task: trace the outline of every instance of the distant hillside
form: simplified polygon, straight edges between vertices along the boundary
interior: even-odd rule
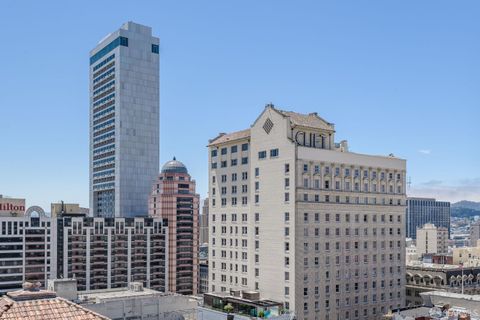
[[[463,208],[475,210],[479,210],[480,212],[480,202],[476,202],[463,200],[463,201],[458,202],[451,205],[452,208]]]
[[[478,215],[480,216],[480,203],[478,202],[466,201],[461,201],[451,205],[451,216],[456,217],[472,217]]]

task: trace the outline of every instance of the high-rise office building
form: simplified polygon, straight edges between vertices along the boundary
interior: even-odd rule
[[[279,110],[271,105],[267,106],[249,129],[228,134],[221,134],[209,142],[209,281],[210,291],[240,296],[241,292],[258,291],[261,299],[283,302],[287,309],[294,310],[300,319],[379,319],[386,311],[403,305],[405,296],[405,189],[406,161],[392,156],[375,156],[349,152],[346,141],[334,143],[335,127],[314,113],[304,114]]]
[[[168,161],[162,168],[157,180],[153,184],[149,202],[149,215],[153,217],[160,217],[168,221],[168,291],[184,294],[196,294],[198,289],[199,263],[198,265],[199,245],[199,229],[198,225],[199,211],[199,196],[195,190],[195,182],[188,173],[188,171],[184,164],[174,158],[172,161]]]
[[[105,37],[90,53],[90,209],[93,216],[104,217],[134,217],[148,214],[148,197],[152,183],[158,173],[159,165],[159,39],[152,36],[151,28],[128,21],[118,30]]]
[[[413,239],[416,239],[416,232],[417,228],[421,228],[426,224],[433,224],[438,227],[447,228],[450,235],[450,202],[437,201],[431,198],[424,198],[410,197],[407,199],[406,218],[406,228],[407,232],[406,236]]]

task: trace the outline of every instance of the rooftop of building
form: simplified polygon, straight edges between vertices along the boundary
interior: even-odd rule
[[[100,303],[107,300],[118,300],[135,297],[169,296],[183,296],[178,294],[172,293],[166,293],[151,289],[143,287],[142,283],[132,282],[129,287],[125,288],[106,289],[96,290],[92,290],[84,292],[78,294],[78,300],[82,303]]]
[[[428,292],[428,296],[431,297],[442,297],[447,298],[462,299],[466,301],[480,302],[480,295],[475,295],[456,293],[452,292],[438,291],[431,291],[433,292]]]
[[[418,261],[411,261],[406,264],[407,271],[408,269],[421,270],[443,271],[457,270],[461,270],[462,267],[458,265],[444,264],[426,263]],[[466,269],[470,269],[468,268],[463,268]]]
[[[436,319],[440,320],[453,319],[459,319],[480,320],[479,310],[480,304],[480,296],[439,291],[430,291],[428,292],[421,292],[420,295],[423,301],[423,305],[415,307],[399,309],[389,313],[382,318],[386,320],[402,320],[425,319]]]
[[[215,145],[246,139],[250,137],[250,129],[245,129],[247,130],[243,130],[230,133],[221,133],[215,138],[211,140],[210,141],[209,145]]]
[[[284,117],[290,119],[292,125],[310,128],[321,128],[321,129],[334,132],[334,124],[329,122],[320,117],[316,112],[305,114],[300,113],[291,111],[287,111],[279,109],[273,106],[273,104],[267,104],[265,108],[270,108],[280,114]],[[243,130],[230,133],[220,133],[217,137],[209,141],[209,146],[221,144],[249,138],[250,136],[250,129],[245,129],[247,130]]]
[[[110,319],[87,309],[79,305],[62,298],[56,296],[55,292],[44,290],[39,290],[39,284],[24,283],[24,289],[8,293],[0,299],[0,320],[52,320],[56,319],[71,320],[108,320]]]
[[[161,173],[171,173],[184,174],[188,174],[188,171],[185,165],[174,157],[172,158],[174,159],[167,162],[162,166]]]

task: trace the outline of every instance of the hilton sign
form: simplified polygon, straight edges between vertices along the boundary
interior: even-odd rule
[[[25,211],[25,199],[2,198],[1,198],[0,199],[0,216],[11,216],[24,215]]]

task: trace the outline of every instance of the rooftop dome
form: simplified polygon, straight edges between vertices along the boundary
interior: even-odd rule
[[[186,174],[189,172],[188,171],[185,165],[181,162],[176,160],[175,156],[173,159],[173,160],[166,162],[163,166],[161,172],[164,173],[182,173]]]

